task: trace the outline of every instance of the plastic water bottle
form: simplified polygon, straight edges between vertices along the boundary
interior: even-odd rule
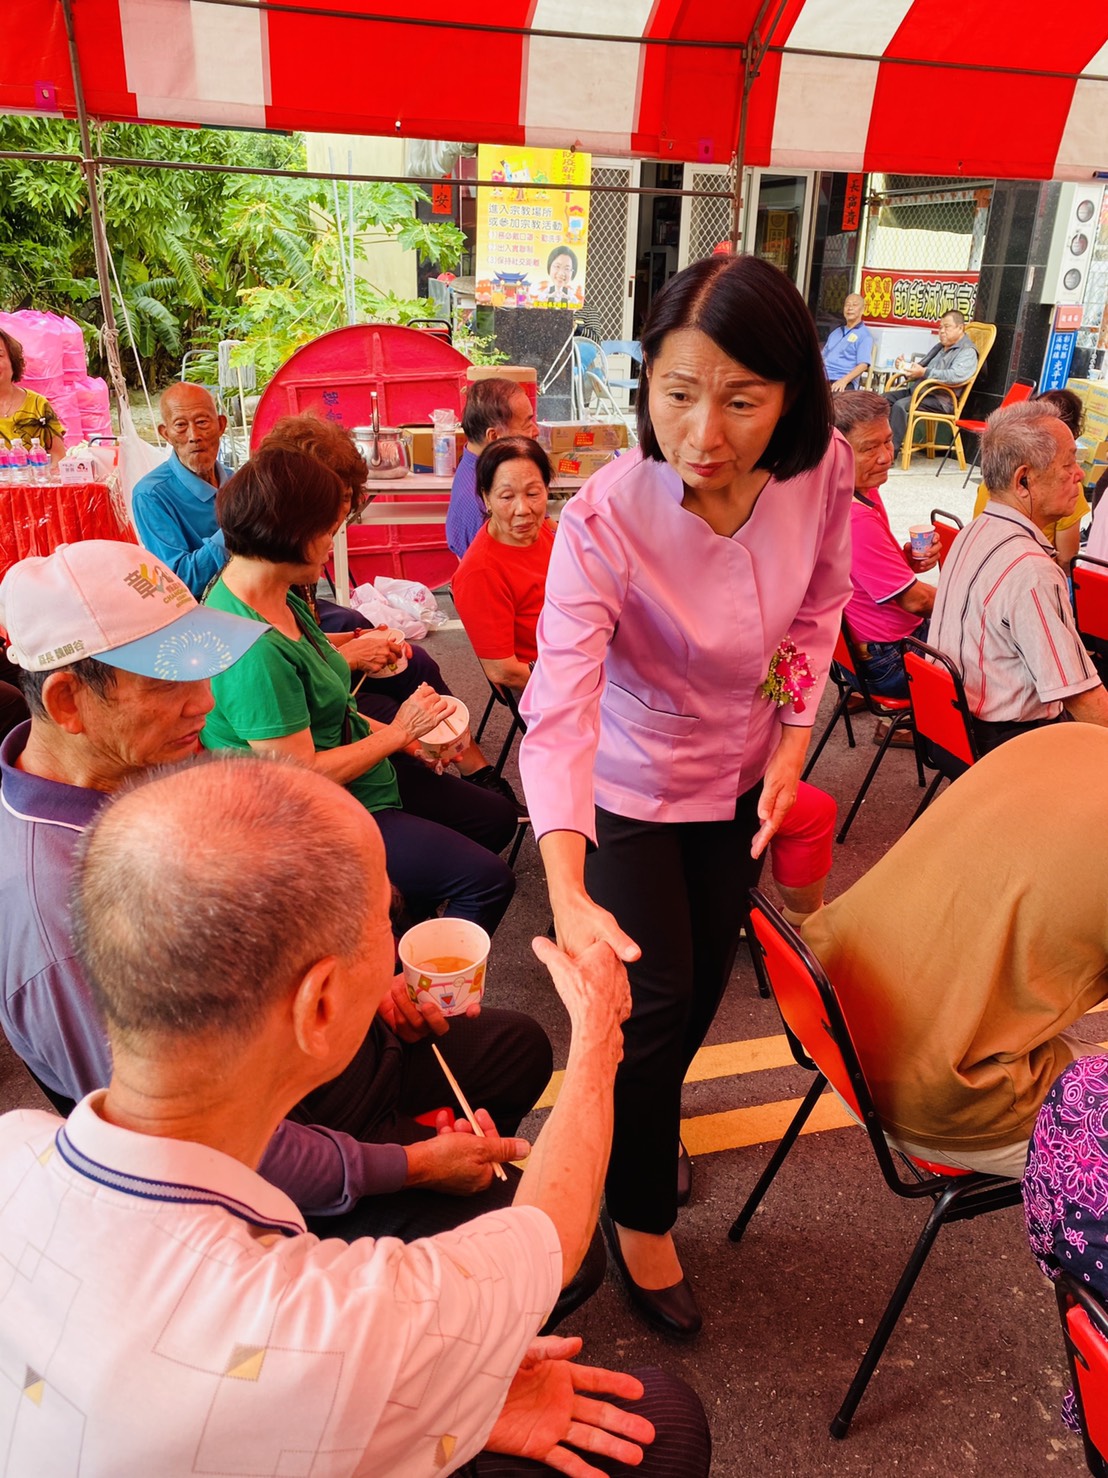
[[[12,443],[10,452],[11,470],[10,481],[14,483],[26,483],[29,479],[29,471],[28,456],[21,439],[17,436]]]
[[[10,485],[13,480],[12,474],[13,470],[11,456],[7,443],[3,441],[0,445],[0,486]]]
[[[436,476],[452,476],[456,466],[456,446],[454,426],[455,419],[454,412],[447,410],[433,410],[432,414],[433,428],[432,442],[433,452],[433,471]]]
[[[31,469],[30,481],[44,485],[48,480],[50,457],[38,437],[33,437],[28,459]]]

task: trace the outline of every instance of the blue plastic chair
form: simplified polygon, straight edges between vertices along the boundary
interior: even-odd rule
[[[601,347],[605,355],[619,354],[628,356],[636,366],[641,366],[643,357],[640,343],[636,341],[626,341],[606,340],[602,342]],[[637,373],[634,378],[621,378],[608,376],[608,385],[637,391],[639,384],[639,377]]]

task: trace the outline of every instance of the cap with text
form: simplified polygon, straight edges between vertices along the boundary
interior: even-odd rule
[[[104,540],[89,540],[60,546],[47,556],[26,558],[10,568],[0,583],[0,628],[8,634],[8,659],[28,671],[49,671],[90,657],[143,676],[170,681],[204,680],[225,671],[269,629],[268,625],[202,606],[170,568],[136,544]]]

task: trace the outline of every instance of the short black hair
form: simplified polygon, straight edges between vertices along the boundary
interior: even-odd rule
[[[648,393],[638,395],[638,435],[643,458],[664,460],[652,427],[649,405],[649,376],[668,333],[695,328],[707,335],[726,355],[768,381],[786,385],[786,406],[758,465],[783,481],[816,467],[828,449],[833,425],[831,398],[814,322],[795,284],[777,268],[751,255],[714,255],[694,263],[675,275],[655,298],[640,338]]]
[[[545,485],[549,489],[551,478],[551,466],[546,451],[534,438],[519,436],[510,436],[496,439],[487,445],[478,459],[476,470],[476,491],[483,500],[491,490],[497,470],[506,462],[521,459],[532,461],[542,477]]]
[[[1050,407],[1071,433],[1075,439],[1081,435],[1084,421],[1084,406],[1079,396],[1073,391],[1066,388],[1048,390],[1031,398],[1032,403]]]
[[[569,257],[572,264],[573,271],[573,275],[576,275],[578,270],[578,259],[574,251],[569,247],[565,245],[561,245],[552,249],[548,256],[547,269],[548,273],[551,269],[555,260],[564,255]]]
[[[519,382],[497,376],[475,381],[468,386],[461,419],[463,432],[468,442],[483,444],[489,431],[507,426],[512,416],[511,404],[518,392],[527,393]]]
[[[102,700],[109,690],[115,687],[117,680],[117,669],[93,656],[50,670],[28,670],[20,668],[16,679],[33,718],[43,719],[48,717],[42,695],[45,682],[55,672],[68,671]]]
[[[308,542],[333,529],[340,520],[347,490],[340,477],[315,456],[284,446],[263,447],[217,491],[216,511],[229,553],[274,563],[303,564]]]

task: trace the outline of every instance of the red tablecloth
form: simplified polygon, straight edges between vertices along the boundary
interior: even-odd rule
[[[48,554],[60,544],[92,538],[137,541],[133,530],[117,518],[108,486],[100,481],[80,484],[30,484],[0,485],[0,579],[12,564],[27,556]]]

